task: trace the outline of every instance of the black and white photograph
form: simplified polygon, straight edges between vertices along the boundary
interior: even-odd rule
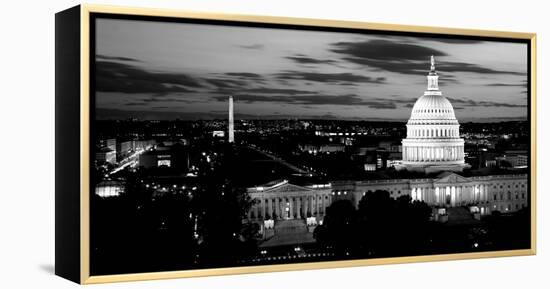
[[[206,20],[95,14],[91,19],[90,78],[90,275],[102,275],[419,256],[531,249],[531,192],[530,49],[528,40],[484,37]]]

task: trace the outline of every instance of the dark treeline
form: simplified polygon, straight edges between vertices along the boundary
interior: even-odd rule
[[[349,200],[343,200],[335,201],[327,210],[327,214],[322,225],[316,228],[314,235],[319,244],[333,249],[336,253],[354,256],[401,256],[405,254],[411,254],[420,253],[428,247],[431,238],[430,231],[434,224],[430,221],[431,209],[426,203],[418,201],[411,201],[410,196],[402,196],[396,199],[391,198],[389,192],[383,191],[367,192],[360,201],[357,210]]]
[[[392,199],[388,191],[380,191],[369,192],[360,200],[357,208],[348,200],[339,200],[334,202],[327,209],[327,213],[322,224],[315,229],[314,235],[319,246],[334,253],[341,258],[367,258],[422,255],[503,250],[529,248],[530,236],[530,221],[528,207],[512,214],[502,214],[495,210],[492,215],[483,217],[480,221],[469,224],[440,223],[431,220],[432,210],[426,203],[419,201],[412,201],[410,196],[407,195]]]
[[[147,175],[139,169],[125,176],[126,193],[116,198],[100,198],[93,194],[91,201],[91,274],[106,274],[171,270],[208,267],[233,266],[240,260],[256,252],[256,237],[258,225],[241,222],[252,203],[245,189],[234,186],[229,177],[231,164],[235,161],[232,157],[232,147],[227,147],[225,153],[219,157],[224,161],[202,162],[197,181],[203,185],[197,186],[196,190],[174,191],[164,194],[156,194],[153,188],[145,186],[142,181]]]

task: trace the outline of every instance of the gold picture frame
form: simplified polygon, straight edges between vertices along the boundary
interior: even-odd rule
[[[64,52],[56,52],[56,58],[71,57],[79,61],[71,66],[56,62],[59,73],[55,78],[62,78],[78,67],[79,71],[78,88],[79,97],[78,102],[79,110],[64,116],[56,116],[61,123],[70,117],[79,122],[77,151],[80,158],[72,165],[67,164],[65,168],[78,169],[79,180],[74,180],[73,186],[65,189],[56,188],[56,228],[56,242],[61,242],[56,249],[56,274],[82,284],[191,277],[301,270],[422,262],[531,255],[536,255],[536,61],[536,34],[528,33],[403,25],[345,21],[263,16],[208,13],[160,9],[120,7],[84,4],[59,13],[58,17],[56,35],[59,45],[56,50],[64,47],[62,42],[71,37],[77,37],[79,51],[74,51],[72,56]],[[393,32],[402,32],[484,37],[527,40],[530,47],[529,71],[530,127],[530,186],[531,246],[527,249],[418,256],[316,262],[203,269],[196,269],[176,271],[105,275],[90,275],[90,108],[90,17],[91,13],[197,19],[232,21],[266,24],[283,24],[299,26],[363,29]],[[70,226],[66,222],[57,219],[76,211],[79,213],[78,223]],[[56,90],[56,103],[61,106],[65,104],[62,98],[66,98],[71,91]],[[78,190],[78,198],[71,201],[63,201],[70,194],[74,194]],[[75,250],[68,252],[64,249],[68,246],[78,248],[78,255],[74,256]],[[63,28],[69,25],[78,25],[77,29],[71,32]],[[56,143],[60,150],[68,143]],[[67,133],[58,126],[57,134]],[[64,85],[63,79],[56,83],[56,87]],[[56,174],[62,174],[64,170],[56,168]],[[78,235],[70,231],[78,226]],[[57,185],[61,181],[65,182],[64,178],[58,178]],[[78,270],[73,270],[76,263]],[[59,158],[58,163],[65,161]],[[58,138],[66,138],[63,134]]]

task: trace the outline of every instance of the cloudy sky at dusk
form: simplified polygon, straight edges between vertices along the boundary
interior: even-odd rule
[[[506,119],[525,119],[527,114],[527,45],[514,43],[426,38],[292,30],[102,19],[98,19],[96,26],[96,112],[98,118],[188,119],[207,118],[226,118],[228,95],[234,95],[236,118],[321,118],[371,120],[406,120],[415,101],[425,91],[430,55],[435,55],[437,70],[440,76],[440,88],[453,105],[459,121],[486,121]]]

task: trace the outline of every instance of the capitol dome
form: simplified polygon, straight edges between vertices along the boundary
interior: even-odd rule
[[[407,137],[402,140],[403,150],[402,148],[403,158],[402,165],[398,169],[404,168],[414,171],[432,172],[445,171],[461,171],[467,166],[464,161],[464,140],[460,138],[458,121],[455,116],[453,107],[450,101],[444,97],[438,86],[438,77],[435,67],[435,62],[433,56],[431,58],[431,69],[427,77],[428,81],[428,85],[427,89],[414,105],[407,126]]]
[[[423,95],[418,99],[414,105],[412,110],[410,120],[436,119],[456,119],[454,112],[453,106],[448,99],[441,95]]]

